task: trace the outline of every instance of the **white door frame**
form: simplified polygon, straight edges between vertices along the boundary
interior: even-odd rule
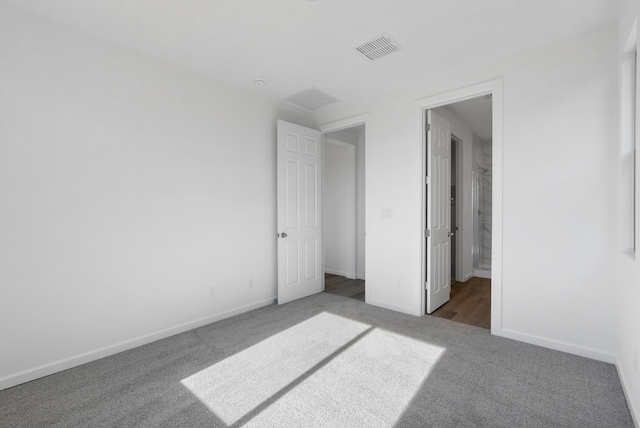
[[[426,174],[426,143],[425,120],[427,110],[492,93],[492,257],[491,275],[492,279],[491,302],[491,334],[502,335],[502,271],[503,251],[502,244],[503,230],[502,226],[503,206],[503,83],[502,78],[492,80],[417,100],[419,119],[421,126],[422,159],[423,165],[421,181]],[[426,294],[425,286],[426,280],[426,250],[427,240],[424,232],[427,226],[426,217],[426,192],[423,184],[422,228],[421,232],[422,240],[421,275],[421,313],[425,314]]]
[[[323,140],[325,134],[361,125],[364,125],[365,129],[364,145],[365,149],[365,243],[365,281],[369,281],[372,277],[371,272],[370,253],[370,240],[366,238],[370,235],[370,227],[371,223],[370,218],[370,189],[371,159],[370,140],[371,142],[371,117],[370,112],[356,116],[322,124],[317,128],[322,132]],[[369,303],[371,286],[365,286],[365,303]],[[324,258],[322,267],[324,272]]]

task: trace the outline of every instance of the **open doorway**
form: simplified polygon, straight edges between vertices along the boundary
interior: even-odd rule
[[[451,245],[450,255],[451,269],[451,282],[453,283],[457,277],[457,273],[458,245],[457,241],[459,237],[458,217],[462,217],[462,214],[459,209],[457,204],[458,198],[458,174],[459,170],[458,163],[458,152],[461,148],[462,141],[460,140],[452,134],[451,139],[451,172],[450,176],[451,184],[450,205]]]
[[[431,236],[427,236],[425,246],[425,274],[427,285],[425,308],[431,315],[490,329],[492,311],[491,307],[492,215],[492,132],[493,128],[492,113],[492,94],[485,94],[453,103],[441,105],[430,110],[427,116],[438,121],[438,132],[444,133],[446,141],[447,160],[450,164],[450,176],[435,185],[440,186],[450,180],[450,194],[445,198],[435,198],[429,194],[429,185],[426,186],[427,210],[424,221],[429,224],[429,210],[440,209],[450,213],[448,225],[440,224],[439,228],[445,227],[450,241],[446,243],[447,259],[451,263],[446,268],[446,284],[442,281],[443,275],[430,270],[440,268],[430,258],[430,250],[442,261],[442,255],[434,253],[445,247],[435,248],[431,242]],[[428,171],[433,165],[429,145],[425,162],[428,180],[439,180],[433,176],[439,170]],[[429,304],[428,299],[435,292],[439,293],[436,305]],[[435,206],[442,203],[449,202],[447,207]],[[429,281],[433,276],[438,282]],[[441,298],[443,290],[447,298]],[[427,131],[427,145],[430,133]],[[433,232],[427,227],[429,235]]]
[[[323,186],[323,229],[325,280],[325,292],[365,301],[366,292],[365,281],[365,147],[366,129],[364,123],[354,126],[324,133]]]

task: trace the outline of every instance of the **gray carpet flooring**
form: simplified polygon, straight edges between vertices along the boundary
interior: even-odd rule
[[[371,306],[353,299],[323,293],[284,305],[265,307],[0,392],[0,427],[229,427],[233,426],[290,427],[634,427],[614,366],[607,364],[490,335],[487,330],[429,316],[413,317]]]

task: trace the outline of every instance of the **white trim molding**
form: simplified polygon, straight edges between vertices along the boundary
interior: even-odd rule
[[[215,322],[256,309],[273,304],[275,297],[274,297],[213,315],[181,324],[146,335],[121,342],[47,364],[0,378],[0,390],[8,388],[81,365],[144,345]]]
[[[563,341],[555,340],[502,328],[500,336],[502,337],[515,340],[526,343],[560,351],[612,364],[616,363],[616,355],[592,348],[578,345]]]
[[[640,407],[638,407],[638,401],[634,399],[630,388],[626,383],[625,379],[629,379],[626,375],[623,368],[621,363],[617,359],[615,364],[622,387],[631,415],[636,427],[640,427]]]

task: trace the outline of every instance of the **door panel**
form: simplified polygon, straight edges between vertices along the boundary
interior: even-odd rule
[[[306,275],[305,280],[309,281],[318,279],[318,266],[317,262],[318,250],[317,252],[318,241],[317,239],[305,240],[305,264],[306,262],[305,271]]]
[[[286,228],[295,228],[299,226],[299,187],[298,189],[299,181],[299,162],[295,160],[287,160],[286,165]]]
[[[277,121],[277,182],[278,264],[278,303],[281,304],[317,293],[322,291],[324,282],[321,273],[322,266],[321,215],[321,132],[283,121]]]
[[[427,299],[426,312],[431,313],[450,299],[451,261],[450,234],[451,230],[450,219],[451,175],[450,155],[451,137],[450,124],[431,110],[427,111],[427,121],[430,125],[427,134],[427,159],[429,182],[427,186],[427,227],[430,231],[430,235],[427,240]]]
[[[305,221],[304,223],[305,227],[309,227],[313,228],[318,226],[317,220],[318,208],[317,210],[318,200],[318,181],[317,164],[305,163],[305,212]]]

